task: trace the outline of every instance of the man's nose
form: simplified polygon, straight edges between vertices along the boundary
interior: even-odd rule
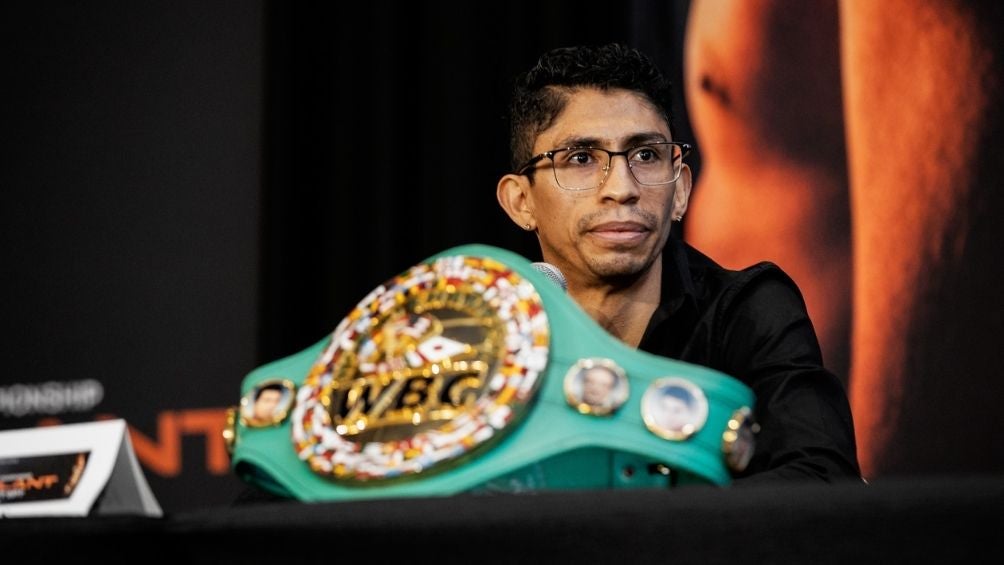
[[[626,155],[617,155],[612,157],[608,163],[605,178],[598,191],[602,199],[610,199],[620,203],[627,203],[638,199],[640,195],[640,187],[631,170]]]

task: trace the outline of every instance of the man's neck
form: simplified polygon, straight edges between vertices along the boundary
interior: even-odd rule
[[[583,309],[589,315],[608,332],[630,346],[638,347],[651,317],[660,302],[661,290],[661,257],[659,257],[643,275],[626,285],[604,284],[581,286],[569,282],[568,293]]]

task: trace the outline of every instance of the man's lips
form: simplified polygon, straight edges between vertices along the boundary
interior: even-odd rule
[[[595,225],[591,227],[587,230],[587,234],[611,242],[625,243],[638,241],[645,238],[651,230],[647,225],[638,222],[628,221],[617,221],[613,222],[606,222]]]

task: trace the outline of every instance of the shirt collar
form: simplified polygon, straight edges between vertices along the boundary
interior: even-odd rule
[[[657,338],[660,328],[672,319],[671,330],[673,334],[689,334],[697,320],[697,300],[698,294],[688,259],[686,244],[677,238],[670,236],[663,251],[662,260],[662,272],[660,292],[660,302],[649,321],[640,343],[640,348],[648,350],[659,345],[647,341]]]

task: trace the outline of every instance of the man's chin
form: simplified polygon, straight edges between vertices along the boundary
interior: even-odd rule
[[[625,253],[607,254],[602,257],[596,257],[590,263],[591,270],[600,278],[612,280],[634,279],[644,273],[654,263],[648,257]]]

